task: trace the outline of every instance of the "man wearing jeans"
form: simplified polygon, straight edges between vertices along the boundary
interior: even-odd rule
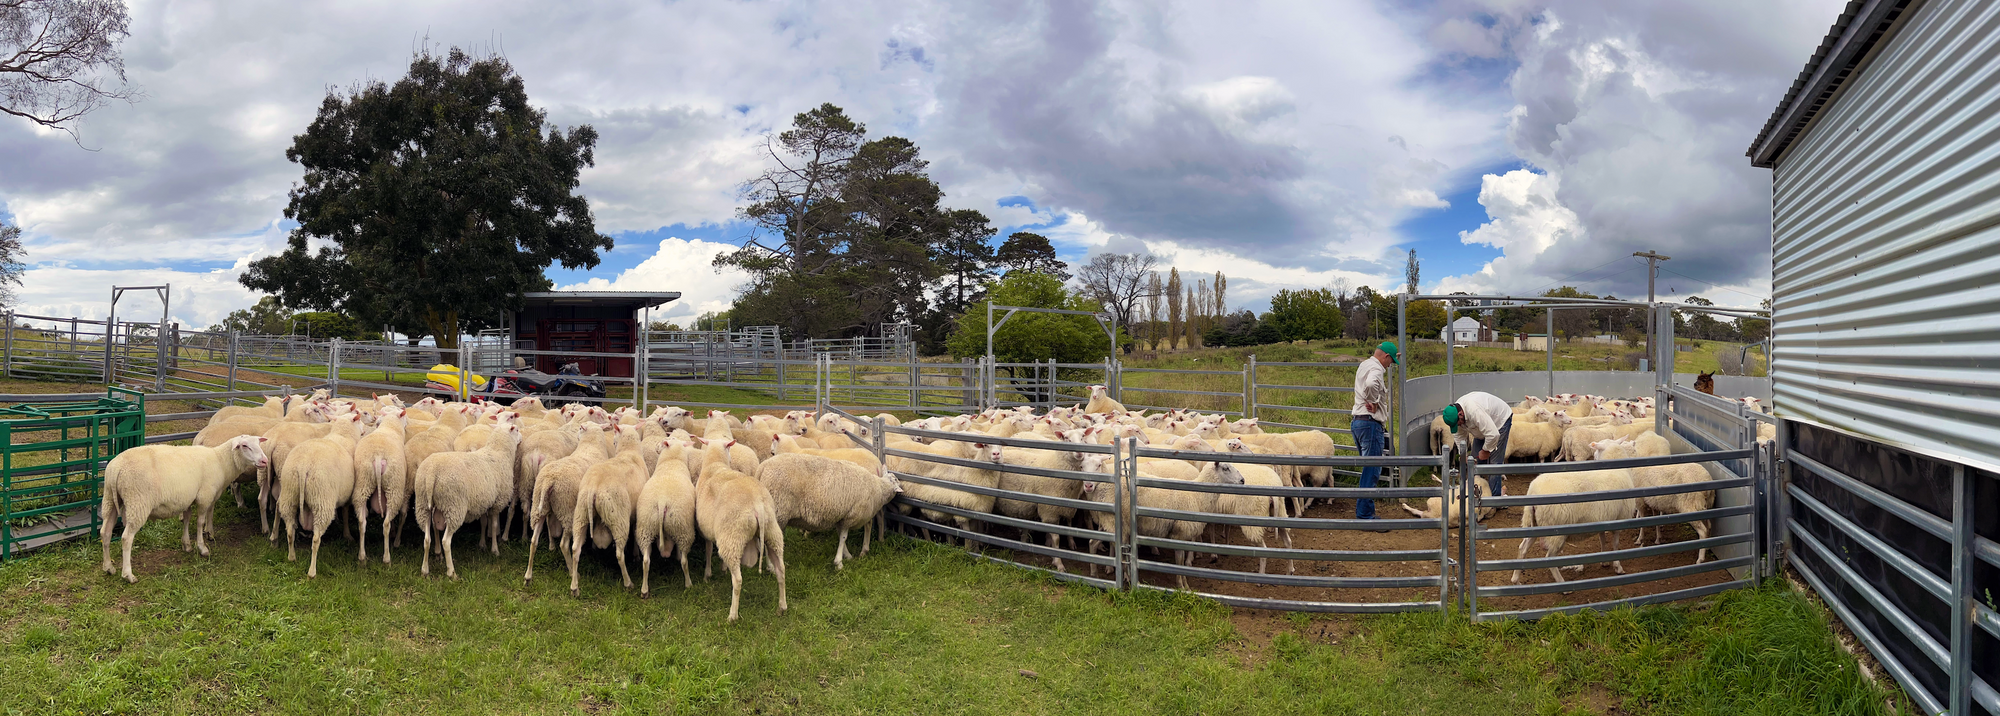
[[[1475,391],[1465,395],[1442,411],[1441,417],[1452,433],[1462,435],[1469,445],[1475,442],[1479,443],[1477,458],[1480,463],[1495,464],[1505,463],[1512,420],[1512,408],[1504,400],[1488,393]],[[1501,496],[1502,475],[1487,476],[1490,486],[1489,495]]]
[[[1386,370],[1389,365],[1399,362],[1396,343],[1385,341],[1378,346],[1372,357],[1362,362],[1358,367],[1353,391],[1354,403],[1351,415],[1351,428],[1360,456],[1382,456],[1385,449],[1385,434],[1384,421],[1388,418],[1387,405],[1389,395],[1386,383]],[[1383,468],[1378,465],[1362,467],[1359,486],[1363,488],[1374,488]],[[1356,504],[1356,519],[1375,519],[1373,499],[1357,499]]]

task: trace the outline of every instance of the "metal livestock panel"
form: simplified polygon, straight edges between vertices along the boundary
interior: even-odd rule
[[[1548,373],[1520,371],[1455,374],[1451,376],[1436,375],[1410,379],[1404,383],[1404,405],[1409,414],[1403,418],[1401,454],[1423,454],[1427,448],[1427,428],[1434,414],[1459,396],[1475,390],[1491,393],[1513,402],[1528,394],[1542,394],[1548,387]],[[1656,374],[1648,372],[1610,371],[1559,371],[1555,373],[1558,391],[1630,398],[1652,396]],[[1717,394],[1727,397],[1756,397],[1767,402],[1772,398],[1771,379],[1739,376],[1715,376]],[[1696,374],[1676,373],[1676,384],[1692,386]]]
[[[1931,0],[1905,18],[1905,26],[1875,51],[1879,53],[1776,163],[1773,175],[1773,319],[1777,414],[1788,418],[1840,429],[1924,454],[2000,469],[2000,269],[2000,4],[1976,0]]]

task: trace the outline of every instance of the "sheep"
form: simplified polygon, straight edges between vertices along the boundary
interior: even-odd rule
[[[1216,502],[1217,511],[1228,514],[1255,517],[1288,517],[1284,498],[1277,496],[1218,494]],[[1234,464],[1244,476],[1245,484],[1266,487],[1283,487],[1284,483],[1272,466],[1247,463]],[[1262,547],[1267,546],[1264,526],[1240,525],[1240,530],[1247,542],[1253,542]],[[1252,448],[1239,437],[1231,438],[1224,442],[1225,452],[1250,453]],[[1292,547],[1290,529],[1273,529],[1288,550]],[[1259,573],[1266,573],[1267,558],[1259,557]],[[1296,573],[1295,560],[1288,560],[1288,573]]]
[[[1458,507],[1464,497],[1464,483],[1451,488],[1450,494],[1451,505],[1441,504],[1441,498],[1435,497],[1427,498],[1425,506],[1422,510],[1402,503],[1403,509],[1422,519],[1443,519],[1449,527],[1461,527],[1462,513]],[[1467,481],[1474,486],[1476,495],[1482,499],[1490,495],[1486,481],[1475,479]],[[1475,512],[1475,522],[1485,520],[1496,511],[1491,507],[1480,507]]]
[[[380,516],[383,542],[382,556],[384,565],[391,563],[389,525],[404,512],[409,499],[404,434],[407,409],[391,407],[376,429],[358,441],[353,452],[354,491],[351,499],[360,533],[359,538],[361,545],[360,560],[366,562],[366,531],[367,515],[371,511]]]
[[[773,455],[775,450],[774,442],[779,432],[752,427],[740,427],[730,429],[730,437],[736,441],[751,448],[754,452],[759,461],[768,459]],[[845,447],[853,447],[853,443],[849,442]]]
[[[706,462],[710,454],[707,450],[710,446],[718,446],[718,454],[725,455],[724,459],[731,469],[747,474],[754,474],[759,463],[754,450],[729,438],[714,439],[694,438],[695,444],[702,446],[704,450],[694,454]],[[695,470],[691,468],[691,472],[699,476],[700,471]]]
[[[1652,425],[1633,423],[1604,425],[1598,426],[1573,426],[1572,420],[1564,414],[1558,414],[1553,423],[1563,427],[1561,456],[1563,460],[1576,461],[1588,460],[1591,454],[1589,447],[1590,443],[1600,440],[1638,434],[1650,429]]]
[[[1137,504],[1144,508],[1210,513],[1214,512],[1218,494],[1143,486],[1138,489]],[[1141,516],[1136,520],[1138,533],[1146,536],[1192,542],[1199,539],[1208,523]],[[1244,476],[1235,464],[1224,462],[1204,463],[1197,482],[1232,485],[1244,485]],[[1100,499],[1095,495],[1112,489],[1105,483],[1086,483],[1092,499]],[[1192,566],[1192,553],[1186,550],[1178,550],[1174,561],[1185,566]],[[1102,531],[1109,531],[1111,516],[1094,512],[1093,517]],[[1185,575],[1176,575],[1180,589],[1189,589]],[[1141,471],[1140,477],[1155,477]]]
[[[738,618],[742,581],[741,568],[769,561],[778,583],[778,612],[787,611],[783,531],[777,520],[773,498],[765,487],[753,477],[718,461],[707,466],[697,485],[695,514],[700,533],[715,546],[705,568],[705,580],[711,573],[714,556],[723,556],[731,577],[732,594],[728,622]]]
[[[1672,465],[1632,468],[1635,487],[1656,487],[1668,485],[1684,485],[1710,481],[1713,477],[1701,464],[1685,463]],[[1710,509],[1714,506],[1715,494],[1713,490],[1641,497],[1641,510],[1661,514],[1686,514]],[[1634,442],[1621,440],[1592,443],[1598,459],[1610,460],[1639,457],[1638,448]],[[1713,523],[1707,519],[1690,523],[1700,539],[1708,539]],[[1635,538],[1635,546],[1644,546],[1644,529],[1640,527]],[[1701,547],[1693,564],[1699,564],[1705,560],[1707,549]],[[1656,525],[1654,544],[1662,543],[1662,525]]]
[[[260,436],[237,436],[216,447],[151,445],[129,448],[112,459],[104,468],[100,504],[100,537],[103,553],[102,570],[108,574],[114,573],[110,547],[115,526],[124,519],[122,576],[129,584],[137,581],[131,569],[131,555],[135,537],[149,519],[181,515],[183,520],[183,549],[189,549],[189,523],[194,527],[193,545],[204,558],[210,554],[201,531],[212,521],[213,507],[223,488],[247,470],[260,469],[269,465],[262,448],[268,441]]]
[[[1562,452],[1566,430],[1561,424],[1549,422],[1525,423],[1517,422],[1510,428],[1506,454],[1506,459],[1527,458],[1532,462],[1541,462]]]
[[[1107,387],[1103,385],[1089,385],[1090,395],[1089,400],[1083,411],[1084,413],[1097,414],[1123,413],[1127,409],[1121,403],[1109,397]]]
[[[535,483],[542,466],[571,454],[580,442],[586,424],[595,425],[586,421],[572,421],[558,428],[547,428],[524,436],[516,456],[515,479],[516,505],[521,516],[522,534],[529,533]]]
[[[1080,498],[1082,482],[1072,478],[1002,472],[999,476],[998,486],[1001,490],[1074,500]],[[1002,455],[1002,462],[1009,465],[1060,471],[1079,471],[1083,454],[1065,449],[1047,449],[1017,448]],[[1059,525],[1073,519],[1076,510],[1072,507],[1001,498],[993,505],[997,513],[1018,519],[1034,519],[1044,524]],[[1057,548],[1059,534],[1049,531],[1046,535],[1047,546]],[[1058,572],[1066,571],[1063,561],[1054,557],[1053,563]]]
[[[837,547],[834,562],[837,571],[844,569],[843,561],[851,556],[846,541],[848,531],[857,525],[863,528],[862,555],[868,551],[871,527],[880,510],[902,490],[898,480],[879,465],[872,470],[830,458],[812,455],[790,454],[776,456],[760,465],[755,477],[772,495],[777,522],[782,526],[795,526],[806,532],[837,530]]]
[[[193,441],[195,445],[210,447],[217,446],[238,435],[260,435],[282,422],[281,418],[247,415],[240,414],[225,420],[221,419],[212,420],[199,431]]]
[[[309,423],[281,422],[261,435],[269,440],[265,444],[265,450],[269,459],[267,465],[259,469],[257,477],[260,524],[261,529],[268,534],[271,541],[275,542],[277,534],[266,512],[276,504],[272,501],[276,498],[272,476],[281,472],[292,449],[307,441],[325,436],[331,427],[328,423]]]
[[[573,514],[577,492],[582,479],[589,468],[614,453],[613,446],[607,441],[604,427],[592,421],[582,421],[578,446],[568,455],[542,465],[536,475],[531,509],[528,518],[528,525],[531,530],[524,583],[532,583],[534,555],[544,529],[548,528],[553,550],[557,548],[568,560],[570,552],[565,547],[570,536],[562,516]]]
[[[921,459],[890,456],[887,467],[894,472],[992,489],[1000,487],[1002,476],[996,470],[930,462]],[[995,510],[996,497],[951,488],[908,482],[903,485],[904,494],[915,500],[952,507],[975,513],[991,513]],[[960,441],[941,441],[932,445],[905,444],[902,449],[912,452],[997,464],[1003,461],[1002,446]],[[934,510],[922,510],[924,518],[935,523],[943,523],[948,515]],[[973,531],[971,518],[953,515],[952,519],[961,530]],[[897,510],[906,514],[911,510],[908,506],[899,504]]]
[[[639,441],[621,439],[619,453],[589,468],[579,485],[576,502],[571,518],[570,572],[572,579],[570,590],[573,597],[579,594],[578,564],[586,535],[590,535],[599,548],[610,546],[615,553],[620,567],[623,586],[629,589],[632,585],[625,559],[627,541],[630,537],[640,493],[649,478]],[[636,424],[617,426],[622,438],[628,432],[635,437],[639,434]]]
[[[288,561],[294,561],[297,527],[302,522],[312,533],[311,556],[307,577],[316,577],[317,554],[326,531],[335,521],[339,507],[349,503],[355,490],[353,456],[354,448],[360,438],[362,420],[360,414],[347,414],[335,418],[327,436],[302,443],[294,450],[280,475],[279,512],[285,523]]]
[[[1522,512],[1520,527],[1585,524],[1634,518],[1638,512],[1640,502],[1632,497],[1597,501],[1524,506]],[[1623,469],[1544,474],[1532,480],[1526,495],[1586,493],[1634,489],[1635,481],[1631,470]],[[1546,549],[1546,556],[1554,556],[1566,544],[1567,534],[1540,538]],[[1610,534],[1611,550],[1619,550],[1619,534],[1615,529],[1599,533],[1599,551],[1605,551],[1605,534]],[[1536,538],[1525,538],[1521,544],[1516,559],[1524,559]],[[1550,568],[1556,582],[1564,582],[1560,568]],[[1621,561],[1612,560],[1614,573],[1624,574]],[[1514,570],[1511,580],[1514,584],[1521,581],[1521,570]],[[1581,570],[1580,564],[1571,568]]]
[[[777,435],[773,447],[776,454],[804,454],[830,458],[853,464],[864,469],[872,470],[882,466],[872,450],[851,447],[840,449],[818,449],[800,446],[800,438],[789,435]]]
[[[635,510],[634,535],[642,560],[641,598],[650,598],[650,569],[652,550],[656,542],[662,558],[671,556],[670,549],[677,548],[684,579],[684,588],[691,588],[692,584],[688,561],[689,553],[694,546],[697,529],[695,519],[696,495],[692,479],[682,456],[675,451],[686,449],[681,444],[661,439],[662,456],[640,493]]]
[[[486,533],[497,533],[498,510],[504,504],[503,487],[510,484],[514,454],[521,438],[518,425],[506,424],[495,428],[486,445],[477,451],[434,454],[419,467],[415,482],[413,510],[418,526],[424,533],[424,554],[421,572],[428,577],[433,530],[438,531],[448,577],[456,579],[452,547],[453,534],[468,518],[483,517],[482,528]],[[497,535],[492,548],[498,552]]]
[[[282,419],[284,415],[284,399],[279,396],[267,396],[261,406],[252,407],[231,405],[219,409],[211,416],[209,425],[225,421],[237,416],[267,418],[274,420]]]

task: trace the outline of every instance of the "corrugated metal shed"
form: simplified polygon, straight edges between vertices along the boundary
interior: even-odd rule
[[[1902,22],[1851,64],[1849,73],[1798,126],[1788,146],[1772,146],[1798,114],[1790,96],[1752,151],[1753,161],[1773,161],[1773,288],[1774,402],[1778,414],[1985,469],[2000,469],[2000,4],[1978,0],[1930,0],[1902,14]],[[1846,35],[1864,35],[1880,28],[1849,27]],[[1793,88],[1798,97],[1812,98],[1816,87]],[[1815,61],[1840,52],[1824,48]]]

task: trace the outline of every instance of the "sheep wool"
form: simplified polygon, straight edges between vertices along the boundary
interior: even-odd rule
[[[696,499],[693,482],[682,455],[678,454],[684,447],[660,440],[662,451],[659,461],[641,491],[635,510],[634,535],[642,560],[641,598],[650,598],[650,569],[655,543],[662,558],[666,558],[677,552],[684,579],[684,588],[691,588],[692,584],[688,563],[689,552],[693,549],[697,530],[695,519]]]
[[[454,532],[469,519],[482,518],[482,531],[493,536],[493,551],[497,553],[497,523],[500,509],[505,503],[505,486],[511,485],[513,459],[520,440],[519,426],[509,424],[496,427],[485,446],[476,451],[434,454],[418,468],[415,484],[413,512],[418,526],[424,533],[422,574],[428,575],[433,534],[438,533],[448,577],[456,579],[452,545]]]
[[[711,541],[715,550],[705,566],[705,578],[712,573],[713,558],[721,555],[731,576],[732,591],[729,621],[737,620],[740,603],[743,567],[769,563],[778,583],[778,612],[787,611],[783,531],[777,520],[773,498],[753,476],[731,469],[724,461],[716,461],[706,467],[697,485],[696,517],[700,533]]]
[[[1638,512],[1638,500],[1631,498],[1528,506],[1522,508],[1521,527],[1585,524],[1634,518]],[[1535,478],[1527,491],[1527,495],[1586,493],[1634,489],[1635,481],[1631,469],[1611,469],[1563,473],[1548,473]],[[1545,556],[1554,556],[1566,544],[1567,534],[1541,538],[1546,550]],[[1618,549],[1619,532],[1613,528],[1599,533],[1599,551],[1606,551],[1605,534],[1610,534],[1610,550]],[[1521,543],[1517,559],[1525,558],[1529,548],[1536,538],[1526,538]],[[1563,582],[1560,568],[1550,568],[1555,581]],[[1614,572],[1624,574],[1621,561],[1612,560]],[[1521,571],[1516,569],[1511,578],[1514,583],[1520,583]]]
[[[863,529],[861,554],[868,552],[872,523],[883,507],[901,491],[898,480],[878,466],[874,470],[826,457],[802,454],[777,455],[760,465],[756,477],[772,496],[777,521],[782,526],[795,526],[806,532],[837,531],[837,546],[834,562],[837,571],[844,569],[843,562],[851,556],[846,545],[848,531],[857,525]]]
[[[626,545],[632,534],[631,529],[640,492],[649,478],[639,440],[639,429],[636,424],[618,424],[620,449],[616,455],[591,467],[580,483],[571,521],[571,533],[576,536],[571,542],[570,568],[572,597],[579,593],[578,563],[586,534],[600,548],[611,547],[619,563],[623,586],[629,589],[632,585],[625,559]]]
[[[192,522],[194,534],[192,547],[205,557],[211,554],[203,537],[204,526],[212,522],[213,506],[224,487],[246,471],[266,467],[268,460],[261,447],[268,443],[264,437],[239,435],[216,447],[152,445],[129,448],[112,459],[104,468],[100,504],[100,540],[103,552],[102,570],[114,574],[110,548],[115,527],[123,521],[122,576],[128,583],[137,582],[130,564],[135,537],[149,519],[181,515],[183,520],[183,551],[190,549],[189,527]]]
[[[409,500],[405,453],[406,409],[391,407],[376,429],[360,439],[355,446],[352,464],[354,475],[354,491],[350,501],[355,510],[357,522],[360,526],[361,560],[366,561],[366,533],[367,515],[372,512],[380,517],[382,528],[382,556],[384,565],[391,562],[389,525],[406,511]]]

